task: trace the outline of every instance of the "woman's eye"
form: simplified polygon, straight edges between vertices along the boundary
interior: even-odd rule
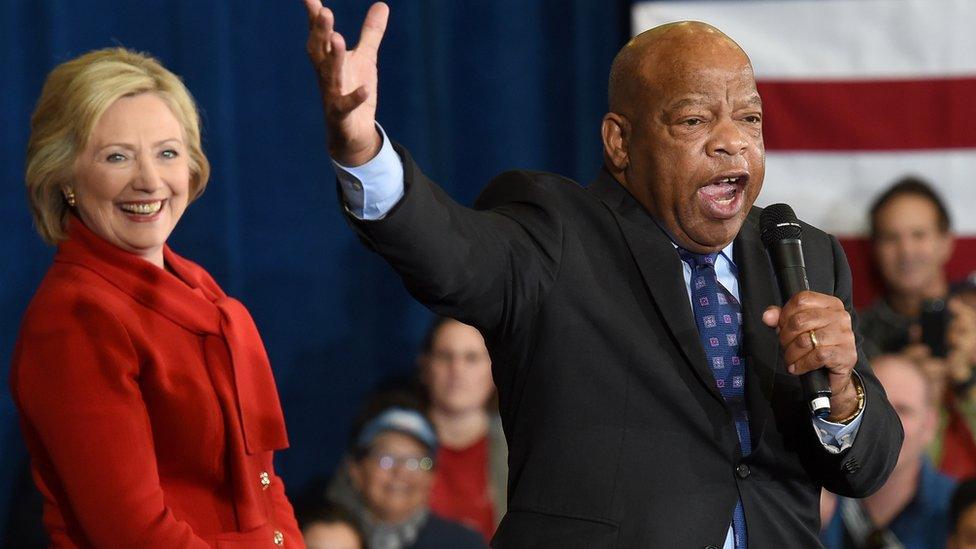
[[[106,157],[106,161],[114,163],[116,162],[120,162],[125,160],[125,156],[120,153],[111,153]]]
[[[170,159],[175,158],[179,156],[179,154],[176,150],[170,149],[168,149],[161,152],[161,156],[165,158]]]

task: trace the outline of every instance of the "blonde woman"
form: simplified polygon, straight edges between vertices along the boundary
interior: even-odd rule
[[[285,428],[271,368],[252,318],[240,303],[226,295],[204,269],[173,252],[165,243],[188,205],[205,190],[210,168],[201,148],[198,112],[182,81],[149,56],[117,48],[90,52],[56,67],[47,78],[31,122],[26,171],[28,195],[36,226],[45,242],[58,246],[54,261],[25,314],[14,356],[11,384],[31,458],[34,476],[45,501],[44,523],[55,547],[300,547],[303,543],[282,485],[272,466],[273,451],[288,447]]]

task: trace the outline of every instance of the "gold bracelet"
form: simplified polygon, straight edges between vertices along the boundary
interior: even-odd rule
[[[864,409],[865,401],[865,393],[859,379],[856,375],[852,375],[852,383],[854,384],[857,398],[857,409],[848,417],[832,422],[846,425],[853,421]]]

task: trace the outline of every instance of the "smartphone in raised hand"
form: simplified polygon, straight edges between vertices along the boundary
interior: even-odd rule
[[[950,313],[946,307],[945,301],[941,299],[928,299],[923,302],[919,319],[922,335],[922,342],[929,347],[933,357],[945,357],[947,353],[946,334]]]

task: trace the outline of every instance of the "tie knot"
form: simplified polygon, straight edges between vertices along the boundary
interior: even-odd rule
[[[707,254],[697,254],[681,248],[677,249],[682,260],[688,263],[693,269],[701,267],[714,267],[718,253],[719,252],[715,252]]]

